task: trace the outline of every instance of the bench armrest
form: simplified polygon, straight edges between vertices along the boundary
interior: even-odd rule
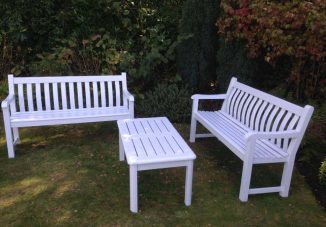
[[[134,102],[134,96],[127,90],[123,90],[123,93],[129,101]]]
[[[226,98],[226,94],[222,94],[208,95],[200,94],[196,94],[192,96],[191,99],[196,100],[202,100],[217,99],[224,99]]]
[[[299,131],[295,130],[288,130],[288,131],[270,132],[250,132],[245,135],[245,136],[246,141],[253,141],[257,139],[270,139],[285,138],[289,139],[290,138],[296,138],[300,136],[301,134]]]
[[[7,109],[11,103],[15,100],[15,96],[13,94],[10,94],[5,98],[6,99],[2,101],[1,105],[2,109]]]
[[[199,100],[221,100],[226,98],[226,94],[221,94],[209,95],[197,94],[196,94],[191,97],[192,101],[193,99],[192,115],[198,111],[198,106]]]

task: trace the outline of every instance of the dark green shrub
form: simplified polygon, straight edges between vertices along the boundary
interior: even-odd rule
[[[326,157],[325,159],[322,163],[319,170],[319,178],[321,185],[326,186]]]
[[[191,90],[185,87],[179,88],[174,84],[168,85],[164,84],[160,84],[152,91],[145,93],[144,99],[140,102],[139,106],[136,106],[137,111],[141,116],[146,117],[165,116],[169,118],[173,122],[184,122],[190,119],[191,111]]]
[[[177,50],[177,65],[179,74],[181,75],[184,81],[197,90],[201,92],[208,92],[210,89],[210,83],[216,79],[216,56],[218,40],[217,35],[216,20],[219,14],[219,1],[211,0],[188,0],[183,4],[182,17],[179,26],[179,35],[182,37],[188,37],[179,44]]]

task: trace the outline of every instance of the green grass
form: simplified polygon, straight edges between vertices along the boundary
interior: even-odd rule
[[[1,135],[0,146],[0,226],[103,226],[120,225],[146,226],[150,225],[167,226],[268,226],[326,226],[326,213],[316,202],[311,192],[305,183],[303,178],[295,169],[289,198],[281,198],[277,193],[251,196],[247,203],[241,203],[238,198],[242,164],[231,152],[215,139],[198,140],[192,147],[197,156],[195,163],[193,187],[193,201],[190,207],[184,206],[184,180],[185,170],[180,168],[139,172],[139,214],[132,214],[129,209],[129,182],[128,167],[126,163],[118,161],[118,131],[115,123],[106,123],[48,127],[26,128],[21,130],[22,143],[16,147],[16,158],[8,160],[3,130]],[[252,186],[279,185],[282,167],[278,165],[263,165],[254,167]],[[186,139],[189,129],[187,125],[178,124],[176,127]]]

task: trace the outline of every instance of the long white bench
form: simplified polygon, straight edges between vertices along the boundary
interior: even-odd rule
[[[9,158],[14,158],[15,154],[14,149],[14,145],[20,141],[18,128],[24,127],[54,125],[94,122],[109,121],[123,119],[134,118],[134,97],[128,92],[127,88],[126,73],[120,75],[94,76],[71,76],[49,77],[15,77],[12,75],[8,75],[9,95],[2,103],[3,116],[7,143],[8,155]]]
[[[192,95],[193,103],[190,136],[190,142],[194,142],[195,138],[208,137],[214,136],[227,146],[231,151],[243,161],[243,167],[239,198],[242,201],[248,201],[248,194],[279,192],[282,197],[287,197],[289,190],[296,153],[303,137],[308,124],[312,115],[314,107],[307,105],[303,108],[281,99],[238,82],[236,78],[232,78],[226,94],[216,95]],[[253,164],[261,164],[264,163],[284,163],[281,185],[276,187],[254,188],[250,188],[250,183]],[[207,99],[225,99],[219,111],[202,111],[198,109],[199,101]],[[196,127],[197,121],[211,132],[208,134],[196,134]]]

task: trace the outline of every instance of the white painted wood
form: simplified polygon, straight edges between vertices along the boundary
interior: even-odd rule
[[[58,83],[54,83],[51,85],[53,85],[52,89],[53,89],[52,91],[54,103],[54,110],[59,110],[60,108],[59,109],[59,104],[58,89]]]
[[[133,213],[137,213],[138,211],[138,178],[137,174],[138,172],[137,165],[130,165],[129,169],[130,169],[130,205],[130,209]]]
[[[66,84],[65,82],[61,82],[61,94],[62,100],[61,98],[62,105],[62,109],[64,110],[68,109],[67,106],[67,95]]]
[[[77,86],[78,102],[78,108],[81,109],[83,108],[83,95],[82,86],[81,82],[77,82]]]
[[[89,82],[85,82],[85,86],[86,100],[86,108],[91,108],[91,104],[90,89],[90,84]]]
[[[69,84],[69,97],[70,105],[70,109],[74,110],[75,108],[75,93],[74,84],[75,83],[71,82]]]
[[[120,106],[120,88],[119,81],[116,81],[115,84],[115,90],[116,102],[116,106]]]
[[[106,107],[106,97],[105,86],[104,81],[101,81],[100,83],[101,99],[101,107]]]
[[[51,110],[50,96],[49,87],[49,83],[45,83],[44,85],[45,101],[46,109],[47,111]]]
[[[119,159],[124,161],[124,154],[130,167],[130,209],[133,213],[138,211],[137,188],[137,171],[157,169],[177,167],[186,167],[185,192],[185,203],[187,206],[191,205],[193,162],[196,157],[190,148],[175,129],[166,117],[159,117],[157,118],[148,118],[130,119],[118,120],[119,134]]]
[[[109,105],[110,107],[113,106],[113,94],[112,83],[110,80],[108,83],[108,91]]]
[[[313,107],[307,105],[303,108],[238,82],[234,77],[232,79],[220,111],[202,111],[198,110],[198,104],[201,99],[201,95],[193,95],[193,105],[191,121],[190,138],[190,142],[194,142],[196,137],[209,137],[213,135],[223,143],[236,155],[243,161],[243,167],[239,198],[242,201],[248,201],[248,194],[254,194],[275,192],[279,192],[281,196],[286,197],[288,196],[295,156],[313,112]],[[284,167],[281,185],[282,186],[250,189],[250,181],[253,164],[272,163],[279,163],[284,163]],[[200,123],[212,134],[196,134],[196,122]],[[202,99],[208,99],[210,96],[202,96]],[[210,97],[215,97],[219,95],[213,95]]]
[[[8,75],[9,96],[2,102],[2,105],[8,152],[8,157],[12,159],[15,155],[14,150],[14,144],[20,142],[18,128],[27,127],[51,125],[70,124],[95,122],[112,121],[122,119],[130,119],[134,118],[134,97],[127,91],[126,74],[116,76],[89,76],[32,77],[17,78],[12,75]],[[113,104],[107,108],[105,97],[105,83],[111,84],[122,83],[123,92],[119,90],[119,97],[122,96],[122,99],[127,100],[125,105],[114,106]],[[102,99],[100,107],[98,101],[97,83],[100,83],[101,93]],[[139,140],[140,144],[145,143],[148,145],[149,141],[145,141]],[[109,98],[114,96],[112,89]],[[93,97],[91,97],[91,89],[93,89]],[[94,98],[94,105],[92,105],[92,98]],[[86,107],[83,100],[86,99]],[[18,111],[15,109],[18,103]],[[36,100],[34,105],[34,96]]]
[[[18,91],[19,105],[19,109],[21,112],[25,112],[25,102],[24,97],[23,84],[19,84],[18,87]]]
[[[94,82],[92,83],[93,87],[93,107],[96,108],[98,107],[98,89],[97,82]]]
[[[37,111],[41,111],[43,110],[42,103],[41,87],[40,83],[36,83],[36,95],[37,107]]]
[[[28,102],[28,111],[34,111],[33,99],[32,90],[32,84],[27,84],[27,94],[28,100],[27,98]]]

